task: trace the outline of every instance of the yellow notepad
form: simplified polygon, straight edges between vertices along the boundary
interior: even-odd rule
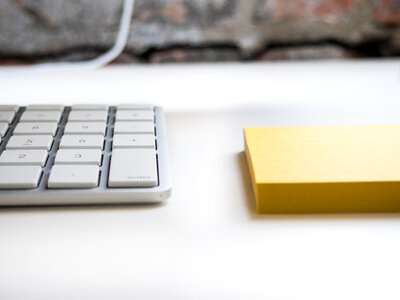
[[[400,212],[400,125],[363,125],[361,126],[315,126],[293,127],[244,127],[245,145],[245,150],[257,205],[258,213],[329,213],[352,212]]]

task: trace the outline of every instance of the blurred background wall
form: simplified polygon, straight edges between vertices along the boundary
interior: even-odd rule
[[[244,60],[279,60],[400,56],[400,0],[137,0],[128,44],[124,53],[116,62],[176,62]],[[0,0],[0,64],[32,63],[37,61],[86,59],[96,56],[111,46],[118,28],[122,4],[122,0]]]

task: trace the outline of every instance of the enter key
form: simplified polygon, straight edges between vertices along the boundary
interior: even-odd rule
[[[109,187],[154,187],[158,185],[157,170],[156,151],[153,149],[113,149],[108,183]]]

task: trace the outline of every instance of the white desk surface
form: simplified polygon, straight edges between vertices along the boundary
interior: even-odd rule
[[[0,209],[0,299],[164,299],[180,300],[213,299],[222,300],[265,299],[399,299],[400,247],[400,214],[300,215],[263,216],[255,214],[248,176],[243,157],[242,127],[246,125],[346,124],[400,123],[400,60],[381,61],[244,64],[109,67],[98,71],[61,72],[53,74],[25,71],[0,72],[0,103],[53,103],[98,102],[115,103],[131,101],[160,104],[166,109],[173,183],[173,195],[165,205],[146,207],[142,206],[19,208]]]

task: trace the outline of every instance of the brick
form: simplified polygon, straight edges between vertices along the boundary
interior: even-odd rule
[[[163,8],[161,12],[162,17],[168,22],[174,23],[177,24],[181,24],[186,23],[187,19],[187,14],[185,6],[181,3],[172,3],[170,4],[169,4],[164,7]]]
[[[328,18],[331,19],[333,18],[337,20],[350,13],[351,13],[354,8],[354,0],[316,0],[312,1],[306,0],[295,0],[289,1],[275,0],[267,1],[269,0],[264,0],[261,5],[263,7],[262,12],[266,19],[270,17],[276,20],[301,20],[308,21],[308,18],[319,19],[323,20]]]
[[[312,13],[316,16],[326,18],[331,18],[340,19],[342,16],[347,14],[351,12],[351,11],[354,6],[354,1],[352,0],[326,0],[324,1],[320,1],[317,3],[315,5],[312,9]]]
[[[322,45],[296,46],[278,47],[269,49],[264,52],[259,56],[259,60],[267,61],[282,60],[299,60],[322,59],[342,59],[351,58],[355,56],[354,52],[341,46],[330,44],[324,44]]]
[[[179,48],[163,50],[157,50],[153,51],[149,54],[148,61],[152,63],[175,63],[192,62],[196,62],[229,61],[241,59],[237,50],[237,49],[226,47],[221,47],[215,48],[211,47],[207,48],[189,48]]]
[[[376,0],[378,1],[374,1],[373,20],[377,22],[386,24],[399,25],[400,23],[400,0]]]

